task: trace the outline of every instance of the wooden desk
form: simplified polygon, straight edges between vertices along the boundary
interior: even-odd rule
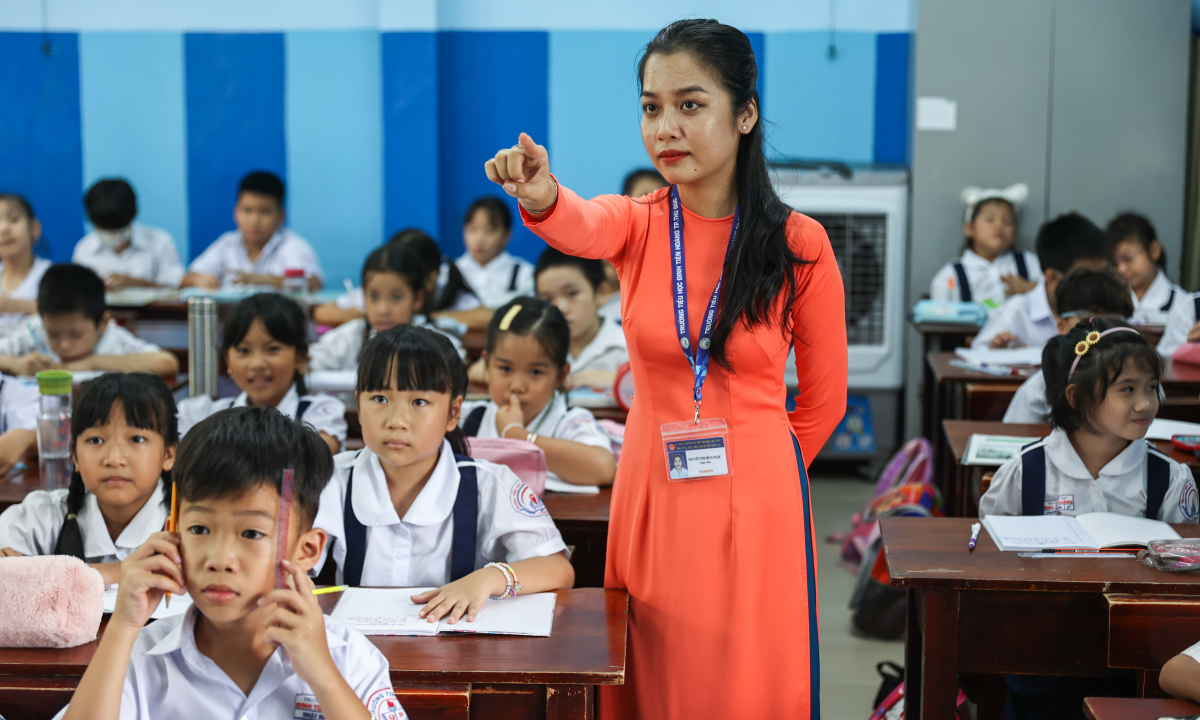
[[[544,718],[551,720],[593,718],[592,685],[624,683],[628,616],[628,594],[622,590],[581,589],[558,592],[553,635],[549,638],[479,635],[423,637],[370,637],[389,660],[391,677],[398,697],[413,720],[440,718]],[[0,649],[0,713],[11,718],[49,718],[66,704],[95,651],[98,641],[67,650],[31,649]],[[323,610],[329,612],[337,601],[334,595],[321,596]]]
[[[36,459],[32,459],[30,466],[24,471],[16,474],[0,477],[0,513],[10,506],[21,503],[30,492],[41,489],[41,482]]]
[[[1157,720],[1163,717],[1187,717],[1200,713],[1200,706],[1186,700],[1152,699],[1087,698],[1084,705],[1085,715],[1090,720]]]
[[[571,561],[576,573],[575,587],[603,587],[604,580],[612,487],[605,487],[597,495],[585,495],[547,491],[542,499],[567,545],[574,548]]]
[[[1109,619],[1108,666],[1116,668],[1126,668],[1141,671],[1154,677],[1153,685],[1157,690],[1157,675],[1165,663],[1194,644],[1200,636],[1200,596],[1110,594],[1105,597],[1108,608]]]
[[[1108,608],[1104,593],[1194,595],[1200,593],[1200,575],[1158,572],[1129,558],[1035,559],[1001,552],[985,531],[973,553],[967,548],[972,518],[882,518],[882,539],[892,585],[908,589],[908,625],[906,650],[907,718],[953,718],[957,676],[961,673],[1105,676],[1123,673],[1108,667]],[[1182,537],[1200,537],[1200,525],[1175,525]]]
[[[971,338],[979,332],[981,326],[971,323],[932,322],[922,323],[915,323],[910,313],[908,320],[911,327],[921,336],[923,345],[923,354],[927,355],[932,352],[952,351],[956,348],[968,346]]]

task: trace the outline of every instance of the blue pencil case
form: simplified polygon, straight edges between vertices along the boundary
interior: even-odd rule
[[[920,300],[915,305],[912,312],[914,323],[952,323],[973,324],[981,326],[986,323],[988,316],[988,308],[982,304],[970,302],[953,302],[926,300]]]

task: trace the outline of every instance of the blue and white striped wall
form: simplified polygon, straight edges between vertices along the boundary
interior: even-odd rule
[[[678,17],[713,16],[747,30],[759,58],[764,115],[773,126],[768,138],[777,154],[858,162],[908,162],[912,11],[910,3],[891,0],[837,0],[834,33],[827,3],[747,3],[730,0],[690,6],[680,0],[615,0],[586,4],[504,0],[216,0],[179,7],[156,0],[45,0],[45,20],[40,0],[7,0],[0,28],[0,191],[18,191],[30,197],[46,230],[42,254],[63,261],[85,230],[82,191],[101,176],[125,176],[137,189],[143,222],[167,228],[189,259],[230,228],[237,179],[250,169],[267,168],[287,179],[289,224],[316,247],[332,285],[356,276],[367,251],[400,227],[417,225],[436,235],[449,255],[461,254],[460,215],[472,198],[495,191],[482,174],[482,162],[525,130],[549,147],[555,172],[584,196],[617,191],[625,173],[647,163],[637,128],[636,55],[658,27]],[[542,243],[518,228],[511,250],[534,259]]]

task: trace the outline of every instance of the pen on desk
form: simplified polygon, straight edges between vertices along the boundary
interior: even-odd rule
[[[976,546],[981,528],[981,523],[973,523],[971,529],[972,531],[968,546],[970,553]]]
[[[1080,548],[1074,549],[1061,549],[1047,548],[1038,551],[1043,554],[1130,554],[1135,555],[1140,551],[1137,549],[1124,549],[1120,548],[1100,549],[1084,549]]]
[[[343,585],[339,586],[333,586],[311,590],[313,595],[318,595],[329,594],[338,592],[342,592],[350,588],[348,587],[350,586]]]

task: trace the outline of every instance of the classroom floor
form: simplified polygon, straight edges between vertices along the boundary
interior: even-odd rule
[[[865,639],[854,635],[851,631],[848,603],[856,578],[838,566],[841,545],[824,542],[828,535],[848,529],[851,516],[863,507],[872,492],[873,484],[857,477],[828,475],[819,472],[813,477],[812,490],[816,531],[818,539],[821,681],[821,715],[824,720],[867,720],[873,709],[870,705],[881,682],[874,665],[887,659],[903,666],[903,642]]]

